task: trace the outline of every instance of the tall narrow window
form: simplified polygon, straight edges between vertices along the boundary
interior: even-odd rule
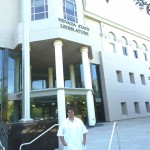
[[[143,52],[143,56],[145,61],[148,61],[147,54],[147,50],[148,52],[146,45],[144,44],[142,44],[142,48],[141,46]]]
[[[130,83],[135,84],[135,80],[134,75],[133,73],[129,73]]]
[[[115,36],[114,33],[110,32],[109,35],[109,50],[110,52],[114,52],[115,54],[116,50],[115,44],[116,38]]]
[[[140,114],[140,111],[139,102],[134,102],[135,112],[135,113]]]
[[[32,21],[37,20],[48,18],[48,0],[31,0],[31,19]]]
[[[150,112],[150,106],[149,102],[145,102],[146,110],[148,112]]]
[[[144,60],[147,61],[148,59],[147,58],[147,54],[145,53],[143,53],[144,57]]]
[[[122,47],[123,55],[127,56],[127,48],[123,46]]]
[[[140,75],[141,79],[141,83],[144,85],[146,85],[145,78],[146,77],[142,74]]]
[[[124,37],[121,38],[122,44],[122,49],[123,55],[127,56],[128,55],[127,50],[127,45],[128,43],[126,38]]]
[[[117,79],[118,82],[123,83],[122,72],[120,71],[116,71]]]
[[[138,53],[137,49],[138,51],[138,46],[137,42],[133,40],[132,46],[133,48],[133,54],[136,59],[138,59]]]
[[[127,109],[127,105],[126,102],[121,102],[122,114],[124,115],[128,115]]]
[[[134,56],[137,60],[138,57],[138,52],[135,50],[133,50]]]
[[[77,11],[76,4],[75,0],[63,0],[63,5],[64,19],[78,23],[77,15]]]

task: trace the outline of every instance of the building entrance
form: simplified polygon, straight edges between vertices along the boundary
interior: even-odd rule
[[[95,108],[96,121],[97,123],[100,122],[105,122],[105,117],[104,110],[103,99],[102,92],[101,83],[100,76],[99,65],[91,64],[91,69],[92,83],[93,93]]]
[[[58,119],[57,108],[57,103],[55,99],[55,101],[45,100],[41,99],[43,100],[35,100],[31,102],[31,118],[36,120],[37,119],[45,119],[56,120]]]

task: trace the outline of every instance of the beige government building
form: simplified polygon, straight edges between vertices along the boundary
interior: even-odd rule
[[[25,122],[48,118],[52,120],[58,120],[59,124],[66,116],[66,108],[71,105],[75,107],[76,113],[86,123],[90,126],[94,126],[95,124],[100,122],[111,121],[150,116],[150,82],[149,78],[150,74],[150,24],[148,19],[140,25],[139,23],[143,21],[142,16],[149,17],[145,12],[141,12],[132,0],[128,0],[122,3],[117,0],[117,5],[113,5],[113,1],[108,3],[104,0],[26,0],[15,0],[11,1],[1,0],[0,3],[0,88],[1,120],[5,123]],[[127,12],[130,3],[133,13]]]

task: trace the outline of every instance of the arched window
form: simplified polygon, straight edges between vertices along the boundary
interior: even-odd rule
[[[136,41],[133,40],[133,45],[132,43],[133,47],[133,53],[135,58],[138,59],[138,53],[137,48],[138,50],[138,45]]]
[[[145,44],[142,44],[142,47],[141,47],[143,51],[144,59],[146,61],[148,61],[147,54],[147,48]]]
[[[115,41],[116,39],[115,34],[113,32],[109,32],[109,36],[110,40]]]
[[[142,50],[146,52],[147,52],[147,48],[145,44],[142,44]]]
[[[124,37],[121,38],[122,44],[122,49],[123,55],[127,56],[128,54],[127,49],[127,45],[128,43],[126,38]]]
[[[109,51],[114,52],[116,52],[115,44],[116,38],[114,34],[115,33],[109,32]]]
[[[76,4],[75,0],[63,0],[63,5],[64,19],[78,23],[77,15],[77,11]]]
[[[138,49],[138,45],[136,41],[134,39],[133,41],[133,45],[132,43],[133,47],[134,48]]]

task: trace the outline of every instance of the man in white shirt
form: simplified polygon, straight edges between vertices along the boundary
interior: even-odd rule
[[[73,108],[69,108],[67,111],[68,118],[65,119],[61,124],[58,131],[57,136],[59,136],[63,145],[64,145],[64,150],[83,150],[85,148],[86,140],[86,136],[87,130],[85,126],[81,120],[82,119],[77,118],[74,116],[74,112]]]

